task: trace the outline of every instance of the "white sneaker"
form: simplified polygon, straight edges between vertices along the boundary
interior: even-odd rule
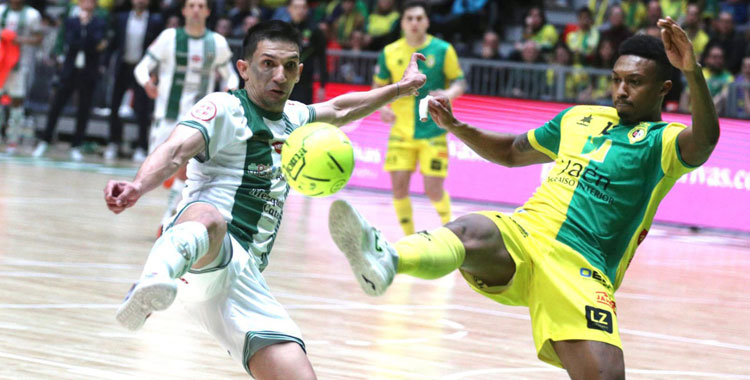
[[[44,156],[48,149],[48,143],[44,141],[40,141],[34,150],[32,154],[32,157],[36,158],[40,158]]]
[[[130,330],[136,330],[142,327],[148,317],[155,311],[159,311],[167,309],[174,301],[177,293],[177,285],[175,280],[169,278],[155,277],[147,277],[133,285],[125,299],[118,309],[116,315],[116,319],[121,325]]]
[[[338,248],[345,254],[357,279],[365,293],[374,296],[384,293],[393,280],[396,270],[398,257],[395,250],[382,236],[380,232],[369,224],[349,203],[343,200],[337,200],[332,203],[329,213],[329,231]]]
[[[108,144],[104,151],[103,156],[104,160],[107,161],[112,161],[116,159],[118,154],[118,147],[115,143],[111,143],[109,144]]]
[[[79,148],[72,148],[70,151],[70,157],[72,161],[79,162],[83,161],[84,157]]]
[[[138,163],[145,161],[146,155],[143,149],[141,148],[136,148],[133,154],[132,159],[133,162]]]

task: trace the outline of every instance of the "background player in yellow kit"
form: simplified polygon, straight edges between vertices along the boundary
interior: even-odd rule
[[[625,373],[614,293],[619,286],[637,248],[648,232],[659,203],[681,175],[706,162],[719,139],[719,122],[709,91],[687,35],[671,18],[659,20],[662,40],[641,34],[624,41],[612,72],[612,99],[615,107],[578,106],[567,109],[541,127],[517,136],[481,130],[456,120],[446,97],[430,101],[430,112],[438,124],[447,129],[483,157],[504,166],[519,166],[555,161],[555,166],[530,200],[512,214],[482,212],[465,215],[439,229],[405,237],[392,246],[345,201],[335,201],[331,208],[329,226],[335,242],[346,255],[363,289],[372,296],[383,293],[397,272],[428,279],[441,277],[458,268],[472,289],[500,303],[529,307],[535,344],[540,360],[565,368],[572,379],[625,379]],[[694,98],[691,126],[661,121],[662,100],[672,87],[671,77],[672,65],[683,72]]]
[[[451,100],[463,94],[466,86],[455,50],[449,43],[427,34],[429,24],[427,3],[414,0],[404,3],[401,22],[404,37],[387,46],[380,54],[373,86],[375,88],[398,82],[402,77],[412,54],[416,52],[422,53],[427,59],[419,64],[420,71],[427,76],[427,82],[416,97],[403,97],[392,103],[391,108],[385,107],[380,110],[381,118],[387,123],[392,124],[386,157],[385,170],[390,171],[395,211],[406,235],[414,233],[411,202],[409,196],[409,183],[418,161],[423,175],[425,192],[440,216],[443,224],[451,220],[450,197],[443,187],[448,167],[448,152],[446,138],[446,131],[437,126],[431,118],[424,122],[420,121],[418,110],[419,101],[429,95],[442,95]]]

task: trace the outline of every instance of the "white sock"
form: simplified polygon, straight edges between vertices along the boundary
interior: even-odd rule
[[[165,276],[174,279],[181,277],[189,270],[194,263],[207,254],[209,246],[209,238],[207,229],[203,224],[193,221],[188,221],[174,226],[168,230],[157,240],[152,248],[145,265],[141,276],[142,280],[145,276]]]
[[[8,127],[7,131],[8,141],[16,144],[20,143],[21,137],[23,133],[24,123],[24,111],[23,107],[10,107],[9,110]]]

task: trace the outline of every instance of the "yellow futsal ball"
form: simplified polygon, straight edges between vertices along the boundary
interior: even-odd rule
[[[289,185],[302,194],[313,197],[322,197],[332,195],[344,187],[351,176],[354,166],[354,154],[350,140],[340,129],[328,123],[314,122],[300,127],[291,133],[283,145],[281,156],[281,163],[282,171]]]

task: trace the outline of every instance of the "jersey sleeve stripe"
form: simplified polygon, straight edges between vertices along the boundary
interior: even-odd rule
[[[384,79],[377,77],[379,76],[374,76],[373,79],[374,82],[379,85],[387,85],[391,83],[390,79]]]
[[[685,167],[691,169],[697,168],[698,167],[702,165],[692,165],[684,161],[684,160],[681,153],[679,143],[679,138],[676,138],[674,143],[676,151],[676,155],[680,163]]]
[[[308,123],[313,122],[316,120],[316,112],[314,107],[310,105],[307,106],[309,112],[309,116]]]
[[[154,55],[151,51],[147,50],[146,52],[146,56],[147,55],[154,59],[154,60],[159,61],[159,60],[156,55]]]
[[[528,139],[533,148],[538,151],[546,155],[552,159],[555,160],[558,156],[553,152],[541,145],[537,140],[534,133],[534,130],[531,130],[527,132]]]
[[[186,120],[178,123],[178,125],[184,125],[188,127],[194,128],[200,131],[204,139],[206,156],[206,161],[210,160],[210,156],[209,147],[210,138],[207,130],[204,126],[197,122],[190,120]]]

